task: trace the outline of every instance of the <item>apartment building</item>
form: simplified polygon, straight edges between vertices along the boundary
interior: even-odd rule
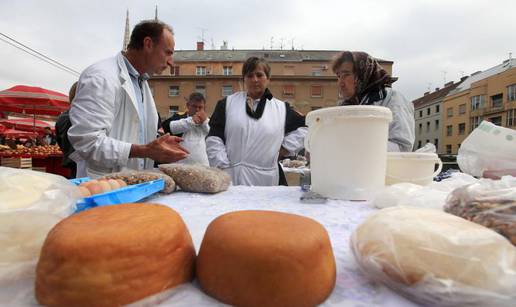
[[[487,120],[497,125],[516,129],[516,59],[509,59],[498,65],[484,71],[475,73],[466,79],[446,96],[443,100],[442,127],[442,145],[439,149],[439,153],[446,154],[457,154],[460,145],[470,132],[479,125],[482,120]]]
[[[200,92],[204,94],[207,100],[207,113],[212,114],[217,101],[237,91],[244,90],[241,72],[242,66],[246,59],[252,56],[263,57],[268,61],[271,67],[271,82],[269,87],[274,96],[289,103],[299,111],[305,114],[309,111],[324,107],[335,106],[339,96],[336,77],[331,70],[331,62],[333,58],[340,51],[317,50],[228,50],[227,47],[220,50],[204,50],[203,43],[198,43],[197,50],[177,50],[174,54],[174,67],[157,76],[153,76],[149,81],[156,103],[159,112],[162,118],[168,118],[173,112],[185,110],[185,99],[191,92]],[[393,62],[378,59],[379,63],[391,74]]]
[[[435,145],[436,148],[439,152],[441,133],[442,135],[442,119],[443,109],[442,104],[443,100],[450,91],[454,89],[463,81],[468,77],[464,77],[461,81],[455,83],[452,81],[446,83],[442,89],[437,88],[432,92],[425,92],[423,96],[413,101],[415,121],[415,137],[414,150],[421,148],[427,143],[431,143]]]

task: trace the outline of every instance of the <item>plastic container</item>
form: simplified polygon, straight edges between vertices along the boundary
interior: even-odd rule
[[[433,153],[403,152],[389,152],[387,155],[387,170],[385,179],[386,185],[390,185],[403,182],[411,183],[421,185],[423,186],[431,183],[434,177],[440,173],[442,168],[442,163],[437,154]],[[437,170],[435,170],[435,165],[438,164]]]
[[[93,207],[100,206],[135,202],[147,197],[164,189],[165,184],[163,178],[135,185],[130,185],[116,190],[83,198],[77,202],[77,208],[75,212],[79,212]],[[83,182],[89,181],[91,178],[80,178],[69,180],[77,185]]]
[[[386,160],[389,123],[392,119],[392,113],[388,108],[377,106],[340,106],[321,109],[308,113],[306,120],[308,127],[308,134],[305,140],[305,148],[310,151],[311,159],[311,175],[312,191],[329,198],[349,200],[371,200],[374,196],[385,184]]]

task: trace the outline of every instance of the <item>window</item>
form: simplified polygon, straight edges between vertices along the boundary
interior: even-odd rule
[[[204,66],[197,66],[196,69],[196,75],[206,75],[207,71],[206,72],[206,67]]]
[[[471,97],[471,108],[472,110],[476,110],[484,107],[484,96],[482,95],[479,95]]]
[[[498,95],[491,96],[491,102],[492,108],[499,108],[503,107],[503,94],[496,94]]]
[[[436,148],[437,151],[438,149],[438,139],[434,139],[434,144]]]
[[[422,118],[423,116],[423,112],[421,109],[419,112],[419,117]]]
[[[465,127],[465,123],[459,123],[458,126],[458,134],[460,135],[464,135],[465,133],[466,128]]]
[[[419,134],[422,134],[422,123],[419,123]]]
[[[426,124],[426,132],[428,133],[430,130],[430,124],[429,120]]]
[[[507,87],[508,97],[508,101],[515,101],[516,99],[516,84],[513,84]]]
[[[295,92],[294,91],[294,85],[284,85],[283,88],[283,96],[286,97],[294,97]]]
[[[222,96],[225,97],[230,95],[234,92],[233,91],[232,85],[223,85],[222,88]]]
[[[418,148],[417,146],[418,149],[421,148],[422,142],[420,141],[418,141]]]
[[[516,125],[516,109],[512,109],[507,111],[507,126],[509,127],[515,125]]]
[[[312,68],[312,76],[321,76],[322,72],[322,67],[320,66],[315,66],[313,67]]]
[[[431,111],[430,108],[427,108],[427,115],[430,115]]]
[[[232,66],[223,66],[223,75],[228,76],[232,75]]]
[[[206,90],[204,85],[197,85],[195,88],[195,92],[200,93],[206,98]]]
[[[176,65],[175,65],[171,67],[170,68],[170,74],[173,76],[179,76],[180,74],[180,67]]]
[[[311,109],[312,111],[316,110],[321,109],[321,106],[312,106]]]
[[[459,114],[465,114],[466,112],[466,104],[463,104],[459,105]]]
[[[439,128],[439,120],[435,120],[435,130],[438,130]]]
[[[173,115],[179,111],[179,106],[174,105],[170,105],[172,106],[169,106],[169,117]]]
[[[425,143],[426,144],[430,142],[430,140],[428,138]]]
[[[448,125],[447,128],[447,136],[452,136],[452,129],[453,131],[452,127],[453,127],[452,125]]]
[[[169,97],[179,96],[180,92],[179,91],[179,86],[169,86]]]
[[[452,117],[453,115],[453,107],[451,107],[447,109],[447,117]]]
[[[477,126],[478,127],[481,121],[481,117],[477,116],[473,117],[471,117],[470,122],[470,127],[471,127],[470,131],[474,130]]]
[[[500,116],[495,116],[497,117],[493,117],[489,118],[489,121],[496,125],[501,126],[502,124],[502,117]]]
[[[447,144],[446,147],[446,152],[447,154],[451,154],[452,152],[452,146],[451,144]]]
[[[435,112],[438,113],[439,113],[440,109],[440,107],[441,106],[437,105],[435,107]]]
[[[284,68],[284,75],[294,75],[295,73],[295,67],[291,65],[286,65]]]
[[[323,95],[322,90],[322,86],[320,85],[312,85],[311,88],[311,97],[322,97]]]

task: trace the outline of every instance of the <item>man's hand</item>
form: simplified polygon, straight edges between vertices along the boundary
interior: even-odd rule
[[[170,163],[178,161],[186,158],[189,152],[185,149],[178,143],[182,141],[181,138],[167,134],[147,144],[143,145],[139,145],[133,144],[131,147],[130,158],[149,158],[155,161],[166,163]]]
[[[193,120],[195,124],[199,125],[205,122],[207,118],[205,111],[198,111],[197,113],[192,116],[192,120]]]

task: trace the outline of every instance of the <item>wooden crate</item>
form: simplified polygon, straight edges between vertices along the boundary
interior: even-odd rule
[[[2,157],[1,160],[1,165],[7,167],[17,168],[30,169],[32,168],[32,158],[28,158],[14,157],[10,158]]]

